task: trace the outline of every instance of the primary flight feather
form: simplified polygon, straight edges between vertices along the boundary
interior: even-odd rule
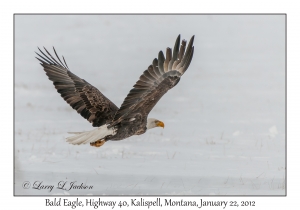
[[[133,135],[139,135],[145,133],[147,129],[158,127],[164,127],[164,123],[156,119],[148,118],[149,113],[164,94],[178,83],[181,77],[189,67],[193,56],[194,48],[193,44],[194,35],[190,40],[186,49],[186,40],[183,39],[180,46],[180,34],[176,40],[172,54],[172,48],[166,48],[166,59],[162,51],[159,52],[158,57],[154,59],[151,65],[142,74],[125,99],[120,108],[107,98],[96,88],[83,79],[82,79],[71,72],[64,58],[61,60],[54,49],[56,60],[44,47],[45,53],[38,48],[41,54],[35,53],[40,57],[37,57],[44,69],[48,77],[53,83],[55,87],[65,101],[83,117],[93,124],[92,125],[97,128],[91,131],[81,132],[76,132],[74,136],[68,137],[67,141],[72,144],[83,144],[88,143],[92,146],[101,147],[107,140],[122,140]]]

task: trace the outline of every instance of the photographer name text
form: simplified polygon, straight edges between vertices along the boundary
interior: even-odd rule
[[[77,181],[70,181],[72,182],[64,181],[59,181],[56,186],[56,189],[65,190],[65,191],[76,190],[89,190],[93,189],[93,186],[82,183],[77,183]],[[30,182],[26,181],[24,183],[23,181],[22,187],[25,189],[44,190],[49,191],[47,192],[52,192],[52,191],[55,187],[55,185],[44,184],[43,181],[35,181],[31,184]]]

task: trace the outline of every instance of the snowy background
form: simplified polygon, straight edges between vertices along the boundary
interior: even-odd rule
[[[285,17],[272,15],[225,15],[147,15],[124,16],[112,15],[64,15],[16,15],[15,21],[15,195],[183,195],[285,195],[285,180],[286,167],[285,160]],[[195,35],[195,51],[191,65],[177,86],[166,94],[158,103],[148,117],[156,117],[165,123],[165,129],[155,128],[140,136],[135,136],[119,142],[107,142],[103,147],[97,148],[88,145],[74,146],[64,142],[68,131],[80,131],[93,129],[91,125],[66,103],[56,91],[36,59],[34,51],[44,45],[51,53],[54,45],[59,55],[64,56],[71,71],[95,86],[119,107],[123,100],[144,70],[150,65],[160,50],[173,46],[178,33],[186,40]],[[93,189],[63,190],[56,188],[60,181],[73,182],[93,187]],[[43,186],[53,185],[55,189],[31,189],[35,181],[41,182]],[[25,182],[31,182],[29,190],[22,187]]]

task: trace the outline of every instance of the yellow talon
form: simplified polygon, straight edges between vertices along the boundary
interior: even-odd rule
[[[94,142],[91,142],[90,145],[92,146],[99,147],[103,145],[104,145],[105,141],[106,140],[98,140]]]

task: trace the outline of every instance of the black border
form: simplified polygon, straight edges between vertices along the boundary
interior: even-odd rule
[[[14,13],[13,16],[13,196],[16,197],[286,197],[287,195],[287,13]],[[18,15],[284,15],[285,17],[285,195],[16,195],[15,192],[15,16]]]

